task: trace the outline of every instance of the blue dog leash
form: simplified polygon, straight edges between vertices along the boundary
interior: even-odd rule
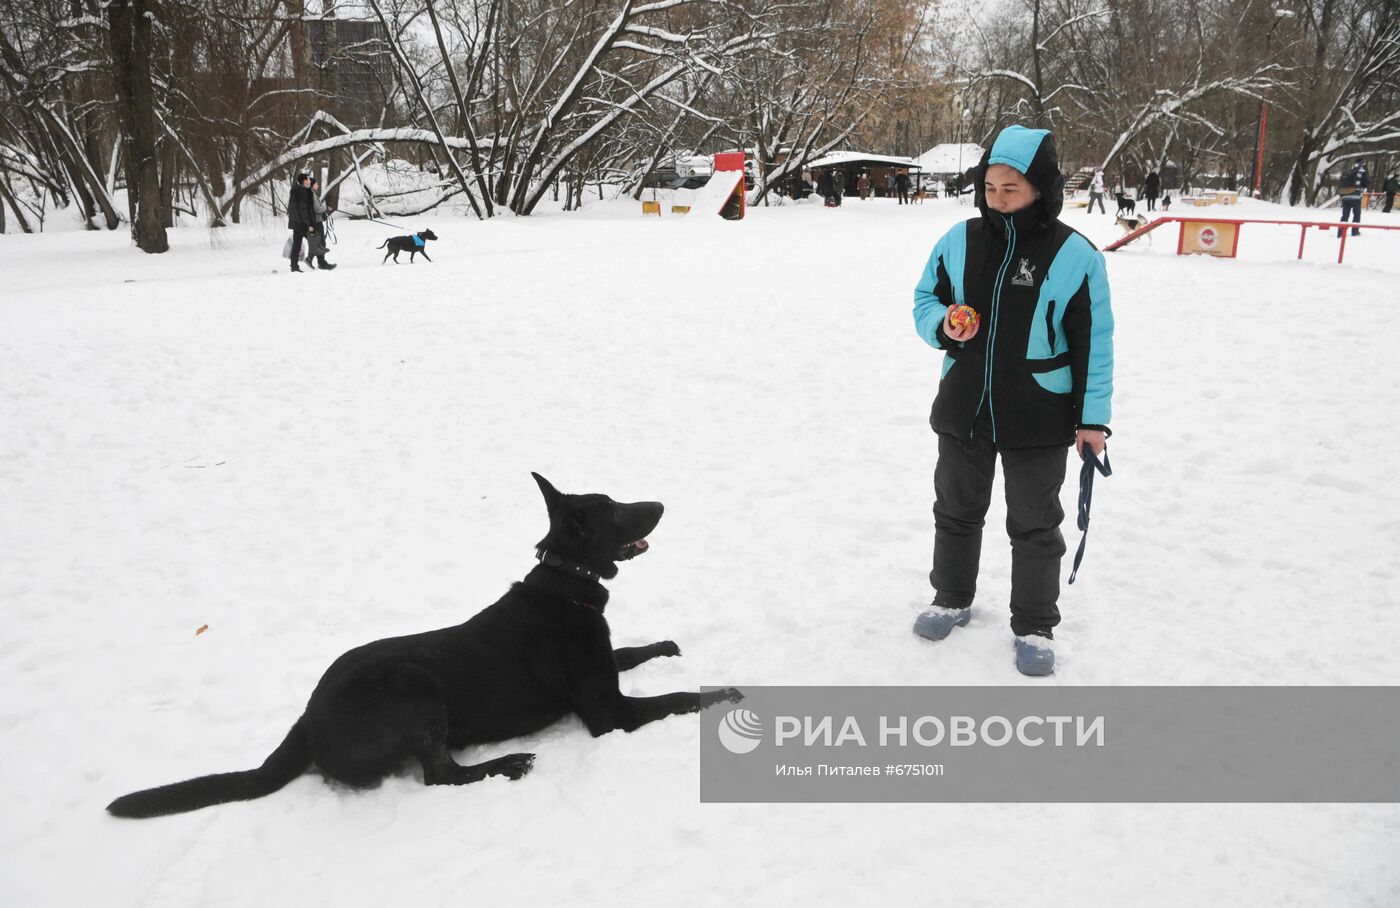
[[[1096,471],[1106,477],[1113,474],[1106,445],[1101,463],[1089,444],[1085,443],[1080,450],[1083,462],[1080,470],[1077,521],[1078,528],[1082,531],[1081,539],[1073,561],[1072,570],[1068,580],[1069,585],[1073,583],[1085,552],[1090,515],[1094,477]]]

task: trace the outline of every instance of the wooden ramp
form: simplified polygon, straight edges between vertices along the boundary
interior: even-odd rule
[[[744,174],[742,170],[719,170],[714,173],[704,187],[700,188],[690,207],[696,212],[733,217],[726,209],[732,207],[731,202],[737,193],[742,193]]]
[[[1178,218],[1168,217],[1160,217],[1139,228],[1127,234],[1108,246],[1104,247],[1104,251],[1113,251],[1152,231],[1163,224],[1177,222]]]

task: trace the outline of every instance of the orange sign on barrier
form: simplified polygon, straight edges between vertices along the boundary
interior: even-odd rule
[[[1223,257],[1235,257],[1238,243],[1238,224],[1231,222],[1197,221],[1182,222],[1182,229],[1179,239],[1178,254],[1206,254]]]

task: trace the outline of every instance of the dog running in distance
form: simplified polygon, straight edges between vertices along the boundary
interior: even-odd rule
[[[1128,198],[1121,193],[1115,193],[1115,196],[1118,208],[1116,214],[1119,217],[1123,216],[1125,212],[1130,215],[1134,214],[1135,210],[1135,200]]]
[[[1130,215],[1126,216],[1118,216],[1115,220],[1116,225],[1123,230],[1123,235],[1126,236],[1140,229],[1148,224],[1149,220],[1146,216],[1138,215]],[[1152,235],[1150,232],[1144,235],[1149,245],[1152,245]]]
[[[410,256],[410,264],[414,263],[416,254],[423,254],[427,261],[432,262],[426,252],[426,241],[439,239],[429,228],[414,234],[388,238],[378,249],[383,249],[387,246],[388,250],[381,264],[385,263],[392,256],[395,263],[399,263],[397,257],[400,252],[408,252]]]
[[[1144,226],[1148,223],[1148,217],[1137,215],[1129,216],[1117,216],[1115,222],[1126,234],[1137,230]]]
[[[619,503],[602,494],[563,494],[538,474],[533,474],[547,505],[550,529],[535,551],[540,563],[493,604],[460,625],[410,636],[382,639],[346,652],[322,675],[304,711],[284,739],[258,769],[205,776],[125,795],[106,808],[117,817],[144,818],[190,811],[208,806],[270,795],[314,766],[326,777],[356,788],[371,787],[416,759],[427,785],[462,785],[499,774],[517,780],[531,770],[534,754],[516,753],[473,765],[457,764],[450,751],[531,734],[575,713],[594,737],[619,729],[630,731],[660,719],[743,698],[736,688],[632,698],[621,693],[618,674],[656,657],[681,654],[672,640],[614,650],[604,612],[610,594],[601,582],[616,577],[619,563],[648,551],[647,537],[664,513],[660,502]]]

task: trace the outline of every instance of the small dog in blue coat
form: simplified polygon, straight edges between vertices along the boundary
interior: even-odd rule
[[[381,264],[385,263],[392,256],[397,265],[397,254],[405,251],[410,253],[410,264],[414,263],[414,257],[418,254],[423,254],[426,260],[433,261],[426,255],[426,241],[439,239],[430,229],[426,229],[415,234],[388,238],[378,249],[382,249],[387,246],[388,250]]]

